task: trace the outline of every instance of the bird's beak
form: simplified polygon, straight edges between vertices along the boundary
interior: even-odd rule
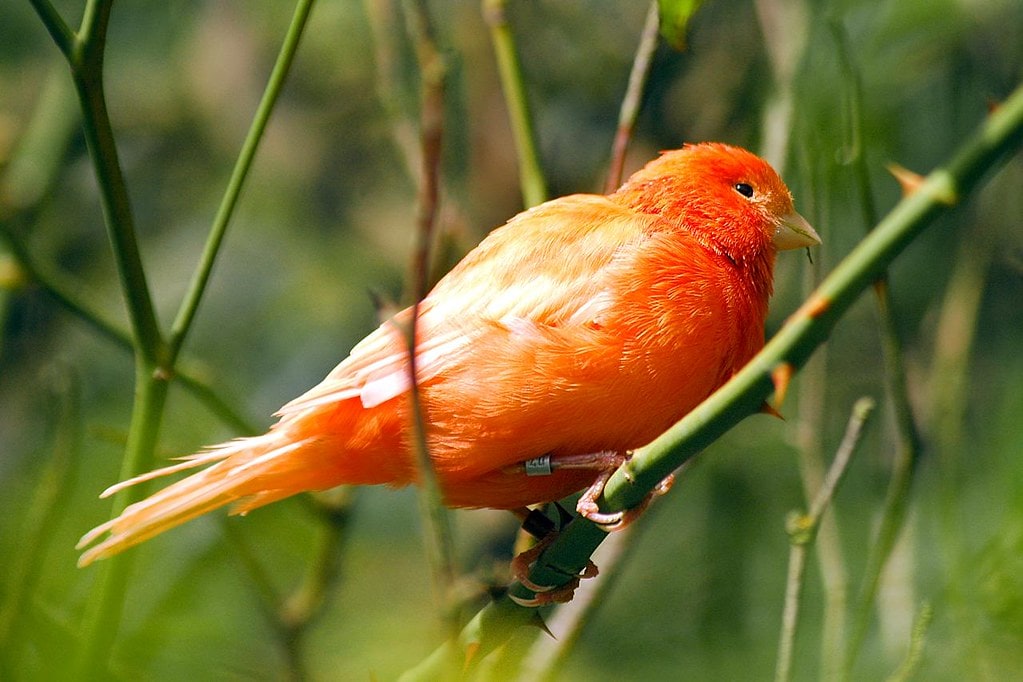
[[[787,250],[815,246],[821,243],[820,237],[808,222],[797,212],[793,211],[782,216],[775,230],[772,241],[778,250]]]

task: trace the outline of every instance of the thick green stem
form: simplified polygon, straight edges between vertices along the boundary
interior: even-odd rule
[[[785,363],[800,368],[818,345],[824,342],[839,319],[891,263],[941,213],[958,204],[999,161],[1023,143],[1023,85],[989,116],[946,166],[931,173],[914,193],[903,199],[835,269],[756,357],[726,384],[647,447],[641,450],[611,478],[599,503],[604,513],[625,510],[637,506],[667,475],[701,451],[746,416],[756,413],[773,389],[772,372]],[[529,578],[534,584],[563,585],[567,577],[581,570],[606,533],[584,519],[576,519],[535,563]],[[530,623],[536,611],[515,605],[507,596],[484,608],[463,631],[458,642],[449,646],[472,646],[476,660],[501,644],[517,626]],[[409,679],[422,679],[434,668],[439,651],[407,674]],[[535,594],[516,582],[509,592],[526,600]]]
[[[81,628],[82,639],[76,662],[76,679],[85,680],[101,679],[107,677],[107,667],[121,621],[125,594],[131,567],[136,553],[129,552],[117,555],[97,565],[96,585],[90,596]],[[129,478],[153,465],[153,455],[169,386],[155,366],[140,358],[136,361],[136,380],[135,399],[125,455],[122,465],[121,479]],[[114,498],[111,515],[116,517],[126,507],[144,497],[144,486],[133,486],[120,491]]]

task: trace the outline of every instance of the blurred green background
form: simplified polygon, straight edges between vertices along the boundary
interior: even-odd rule
[[[681,142],[715,139],[763,151],[782,170],[800,209],[825,239],[811,266],[797,253],[780,258],[769,335],[798,304],[814,274],[825,273],[863,237],[866,226],[851,155],[862,149],[879,212],[900,198],[888,161],[923,173],[943,162],[996,102],[1023,80],[1023,4],[1015,0],[836,0],[825,2],[707,0],[692,22],[686,52],[658,47],[626,172]],[[413,232],[416,182],[405,163],[418,109],[415,61],[400,12],[388,2],[324,2],[316,6],[284,94],[273,116],[183,360],[256,428],[268,426],[273,410],[317,381],[377,324],[371,292],[399,297]],[[886,572],[854,678],[874,681],[894,672],[906,656],[914,615],[925,602],[934,610],[916,678],[931,680],[1011,680],[1023,672],[1023,161],[1018,154],[977,193],[910,246],[891,271],[891,291],[922,448],[906,529]],[[854,598],[887,486],[896,439],[885,384],[878,317],[869,293],[849,314],[795,385],[781,420],[752,417],[708,450],[645,519],[615,587],[588,621],[559,679],[767,679],[773,675],[789,549],[784,517],[804,505],[799,453],[817,449],[830,461],[854,400],[872,395],[880,405],[835,502],[841,565]],[[138,547],[113,669],[123,679],[283,679],[300,671],[312,680],[391,679],[429,654],[442,640],[412,490],[352,490],[350,512],[330,567],[336,580],[291,659],[260,598],[260,574],[282,595],[296,588],[323,545],[323,519],[304,498],[287,500],[242,518],[205,517]],[[0,679],[66,679],[96,569],[76,569],[75,541],[111,511],[97,493],[117,480],[132,403],[132,356],[76,318],[24,274],[0,241]],[[184,292],[293,9],[288,3],[124,3],[115,7],[105,59],[109,105],[156,305],[168,326]],[[5,2],[0,14],[0,220],[82,298],[126,329],[127,323],[67,67],[28,2]],[[641,2],[510,2],[508,16],[517,39],[551,196],[601,188],[620,104],[648,4]],[[444,143],[443,243],[447,253],[461,254],[522,207],[514,148],[489,36],[477,2],[429,2],[451,72]],[[461,510],[452,515],[470,603],[479,605],[486,585],[503,582],[517,523],[506,513]],[[239,434],[188,392],[173,387],[160,434],[159,457],[174,457]],[[823,590],[813,554],[795,656],[796,679],[819,679]],[[68,23],[78,24],[80,2],[59,2]],[[862,126],[856,126],[854,77],[862,80]],[[853,71],[842,60],[839,34],[847,44]]]

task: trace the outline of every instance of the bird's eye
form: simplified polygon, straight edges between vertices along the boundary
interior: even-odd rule
[[[734,185],[734,189],[743,196],[747,198],[752,198],[754,193],[754,189],[750,184],[746,183],[738,183]]]

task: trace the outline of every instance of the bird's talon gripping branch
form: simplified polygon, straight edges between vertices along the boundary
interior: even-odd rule
[[[508,595],[510,599],[521,606],[530,607],[537,607],[555,603],[565,603],[571,600],[581,580],[596,577],[600,571],[592,561],[588,561],[587,566],[579,573],[571,573],[554,566],[549,568],[571,577],[565,584],[557,586],[540,585],[530,580],[529,575],[532,566],[558,535],[557,532],[551,532],[532,547],[513,558],[511,564],[511,570],[515,580],[534,593],[533,599],[525,599],[512,594]]]
[[[664,494],[672,487],[675,478],[673,473],[664,478],[635,508],[611,513],[601,512],[597,501],[614,471],[606,471],[601,473],[591,486],[583,493],[577,504],[577,512],[583,517],[597,525],[607,532],[616,532],[626,528],[643,514],[653,498]]]
[[[559,586],[539,586],[527,580],[521,584],[534,592],[534,598],[526,599],[512,595],[508,595],[512,600],[521,606],[532,607],[538,607],[558,603],[567,603],[573,599],[575,591],[583,579],[589,579],[597,577],[599,570],[593,562],[588,560],[586,565],[580,573],[571,575],[570,579],[565,583]],[[551,568],[561,572],[556,566]]]

